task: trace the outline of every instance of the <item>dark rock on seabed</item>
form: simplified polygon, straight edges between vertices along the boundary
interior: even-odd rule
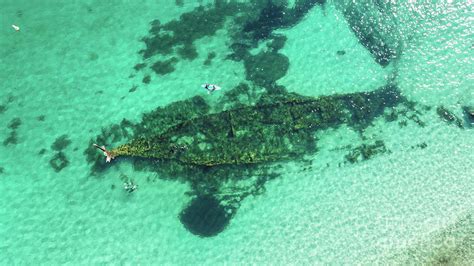
[[[443,106],[441,106],[437,108],[436,111],[438,115],[441,119],[449,124],[453,124],[460,128],[463,128],[462,121],[462,120],[455,115],[453,113]]]

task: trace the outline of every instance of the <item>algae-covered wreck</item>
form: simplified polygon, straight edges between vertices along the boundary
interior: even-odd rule
[[[259,96],[254,95],[246,84],[242,84],[224,94],[221,102],[224,106],[230,104],[234,107],[227,108],[216,106],[211,108],[202,97],[196,96],[188,100],[177,102],[145,114],[141,122],[136,124],[125,120],[119,125],[112,126],[110,130],[104,131],[92,143],[126,143],[109,150],[104,147],[96,146],[104,152],[108,159],[120,157],[130,157],[135,170],[147,169],[159,173],[159,178],[176,178],[189,183],[191,188],[188,194],[193,196],[188,206],[183,209],[180,215],[181,222],[191,233],[201,236],[213,236],[224,230],[246,196],[263,193],[266,182],[278,176],[277,167],[270,163],[284,160],[301,158],[306,154],[316,152],[318,131],[346,124],[359,130],[364,129],[387,108],[393,107],[405,101],[395,86],[389,85],[370,92],[365,92],[326,96],[316,98],[287,93],[284,89],[265,92]],[[105,163],[92,145],[86,152],[93,168],[97,170],[105,169]],[[253,95],[251,103],[244,105],[238,98]]]
[[[387,86],[373,92],[369,92],[327,96],[316,98],[292,94],[262,97],[256,105],[236,108],[216,113],[208,114],[186,120],[171,126],[164,132],[153,136],[137,138],[130,142],[108,151],[110,157],[127,156],[158,159],[175,160],[181,163],[208,167],[226,165],[252,164],[287,159],[302,155],[314,147],[314,138],[313,133],[318,130],[334,127],[344,123],[358,126],[366,124],[368,119],[382,112],[385,107],[394,106],[399,102],[401,97],[394,86]]]

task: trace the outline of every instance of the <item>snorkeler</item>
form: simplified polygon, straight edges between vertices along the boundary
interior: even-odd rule
[[[106,146],[100,146],[96,144],[93,144],[93,146],[99,149],[103,152],[106,157],[106,162],[112,162],[110,161],[115,158],[114,157],[105,147]]]
[[[137,185],[132,181],[128,181],[123,184],[123,186],[125,191],[129,193],[131,193],[135,191],[138,187],[138,185]]]
[[[201,86],[208,91],[208,94],[211,94],[213,92],[222,89],[219,86],[211,84],[206,83],[202,85]]]

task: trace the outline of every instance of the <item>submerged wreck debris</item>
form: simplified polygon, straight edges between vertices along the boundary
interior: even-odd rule
[[[57,172],[60,172],[61,170],[69,165],[69,161],[63,152],[57,152],[50,161],[50,164],[53,169]]]
[[[453,124],[460,128],[463,128],[462,121],[462,120],[443,106],[441,106],[437,108],[436,111],[438,115],[441,119],[449,124]]]
[[[57,151],[61,151],[67,148],[71,143],[71,142],[66,134],[64,134],[56,139],[54,143],[51,145],[51,149]]]
[[[410,147],[413,149],[417,148],[424,149],[428,146],[426,143],[427,142],[423,142],[421,143]]]
[[[245,83],[241,83],[230,90],[226,90],[223,94],[222,101],[219,103],[221,106],[219,110],[224,110],[229,109],[236,108],[240,106],[250,105],[254,105],[259,100],[259,96],[265,92],[265,89],[255,86],[250,86]]]
[[[343,123],[358,127],[367,126],[375,116],[382,114],[385,107],[395,106],[403,99],[394,86],[388,86],[373,92],[337,95],[314,98],[291,94],[270,96],[272,101],[266,101],[253,106],[247,106],[212,114],[208,114],[183,121],[172,126],[160,134],[137,138],[131,142],[115,148],[110,151],[114,157],[127,156],[158,159],[175,160],[182,163],[209,167],[213,166],[230,164],[234,165],[243,164],[252,164],[287,159],[304,154],[309,149],[314,146],[314,131],[331,127],[336,127]]]
[[[112,126],[106,129],[103,128],[100,135],[95,138],[90,140],[88,147],[84,152],[87,162],[92,164],[92,174],[96,174],[108,168],[101,155],[93,145],[95,143],[105,144],[109,145],[117,142],[124,138],[128,139],[142,137],[148,137],[160,134],[167,129],[166,125],[171,125],[208,113],[210,108],[203,98],[196,96],[187,100],[176,102],[164,107],[160,107],[143,115],[142,123],[135,124],[124,118],[120,124]]]
[[[174,103],[143,115],[142,122],[135,124],[128,121],[115,131],[130,142],[116,146],[118,141],[109,130],[103,130],[102,134],[90,142],[91,146],[86,152],[88,160],[97,172],[107,167],[102,155],[91,144],[96,143],[117,147],[108,151],[118,159],[128,157],[135,170],[142,170],[159,172],[161,178],[178,179],[191,184],[193,199],[180,215],[180,220],[189,231],[200,236],[213,236],[224,230],[243,200],[249,195],[258,195],[264,192],[266,182],[278,176],[278,162],[316,152],[317,148],[315,135],[317,131],[346,124],[361,129],[368,126],[378,116],[383,114],[385,108],[390,108],[406,101],[395,86],[389,85],[370,92],[325,96],[314,98],[286,92],[282,89],[279,93],[264,92],[250,105],[236,104],[230,109],[212,109],[202,97],[197,96],[187,100]],[[242,97],[247,97],[254,92],[245,83],[226,93],[225,101],[234,101],[239,102]],[[364,158],[369,158],[380,146],[363,152]]]
[[[392,122],[402,118],[407,119],[399,122],[400,127],[404,127],[408,125],[408,120],[412,121],[421,127],[425,127],[426,123],[418,116],[423,114],[420,109],[427,111],[428,106],[422,106],[420,107],[418,103],[412,101],[406,100],[404,102],[396,107],[388,109],[386,111],[384,114],[384,118],[386,122]]]
[[[367,160],[378,154],[384,153],[388,151],[389,151],[382,140],[378,140],[371,144],[363,144],[355,148],[348,154],[345,157],[346,160],[351,163],[354,163],[362,161]]]

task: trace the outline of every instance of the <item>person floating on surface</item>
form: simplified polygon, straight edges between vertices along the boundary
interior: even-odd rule
[[[100,146],[96,144],[93,144],[93,146],[99,149],[103,152],[106,157],[106,162],[112,162],[110,161],[115,158],[114,157],[105,147],[106,146]]]
[[[221,90],[221,87],[217,86],[217,85],[205,83],[206,84],[200,85],[209,92],[207,93],[210,94],[215,91],[220,90]]]
[[[16,25],[12,24],[13,29],[18,32],[19,30],[20,32],[20,27]]]

